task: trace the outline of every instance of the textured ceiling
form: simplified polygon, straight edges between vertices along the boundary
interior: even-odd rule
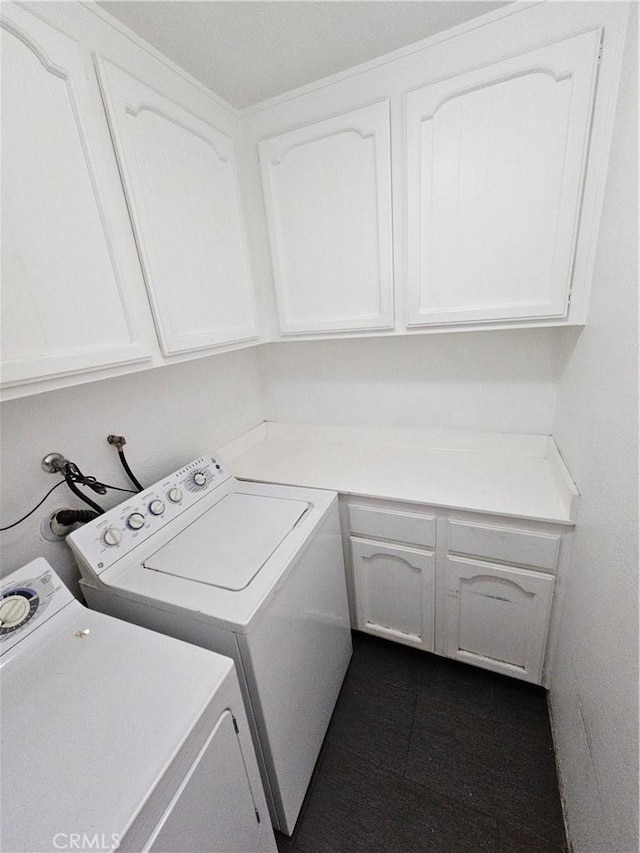
[[[505,2],[456,2],[420,0],[237,0],[106,0],[99,5],[235,107],[243,108],[387,53],[504,6]]]

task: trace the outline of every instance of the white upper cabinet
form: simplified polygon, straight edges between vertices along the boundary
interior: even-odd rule
[[[253,295],[239,193],[233,139],[105,59],[95,60],[129,206],[152,309],[163,353],[168,356],[256,338],[257,333]]]
[[[273,266],[280,331],[284,334],[317,333],[338,331],[387,329],[393,327],[393,281],[389,102],[385,100],[261,141],[259,148]]]
[[[496,13],[241,112],[227,106],[90,4],[0,2],[1,64],[2,228],[2,395],[5,399],[248,345],[290,337],[388,335],[513,326],[582,324],[587,322],[629,3],[509,4]],[[241,206],[239,177],[254,240],[248,246]],[[250,267],[260,286],[260,334]]]
[[[119,233],[127,212],[105,171],[108,141],[100,132],[82,57],[76,42],[19,8],[3,3],[1,22],[2,50],[2,338],[3,385],[9,386],[46,377],[57,377],[140,360],[148,356],[139,342],[125,293],[126,282],[141,274],[133,245],[123,245]]]
[[[408,279],[407,326],[439,324],[562,318],[567,316],[596,81],[601,32],[594,30],[466,72],[406,94],[408,235]]]

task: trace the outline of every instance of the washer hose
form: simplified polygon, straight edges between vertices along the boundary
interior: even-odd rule
[[[55,521],[62,526],[67,527],[79,522],[86,523],[98,517],[98,513],[91,510],[86,510],[64,509],[58,511],[55,515]]]
[[[123,448],[126,443],[126,440],[124,436],[110,434],[107,438],[108,443],[117,448],[120,461],[128,477],[132,483],[136,487],[138,491],[143,491],[143,487],[133,473],[126,459]]]
[[[143,487],[137,479],[129,466],[122,448],[118,448],[118,454],[122,465],[130,480],[136,487],[139,491],[143,491]]]
[[[68,472],[65,472],[65,480],[70,490],[80,499],[91,507],[99,515],[104,514],[105,510],[89,498],[78,489]]]

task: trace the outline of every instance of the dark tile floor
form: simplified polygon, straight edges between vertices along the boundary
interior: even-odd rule
[[[524,683],[354,631],[354,654],[292,839],[276,834],[280,853],[423,853],[565,853],[566,847],[545,690]]]

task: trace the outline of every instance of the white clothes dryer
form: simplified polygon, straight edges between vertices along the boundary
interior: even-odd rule
[[[0,847],[4,853],[67,851],[176,851],[275,853],[276,847],[234,666],[229,659],[87,609],[74,598],[44,559],[37,559],[6,578],[0,591],[1,756],[2,760]]]
[[[274,827],[289,835],[293,831],[351,656],[352,649],[341,536],[336,493],[319,490],[236,481],[211,454],[199,458],[71,534],[67,539],[79,564],[82,589],[91,607],[227,655],[235,661]]]

